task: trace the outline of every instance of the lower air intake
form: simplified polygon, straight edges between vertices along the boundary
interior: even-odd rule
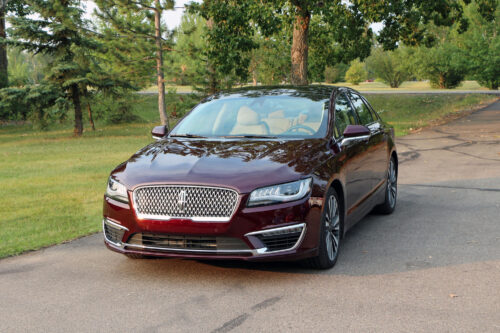
[[[304,230],[305,226],[302,225],[280,228],[272,230],[259,232],[253,235],[258,238],[266,248],[266,252],[280,251],[292,249],[297,245],[300,240]]]
[[[243,240],[237,238],[223,237],[173,235],[148,233],[136,233],[128,240],[127,245],[138,245],[150,248],[162,250],[185,250],[228,251],[242,251],[250,249]]]
[[[111,242],[116,244],[120,244],[122,241],[123,236],[125,232],[124,228],[120,228],[114,224],[110,223],[106,220],[105,219],[103,226],[104,233],[107,240]]]

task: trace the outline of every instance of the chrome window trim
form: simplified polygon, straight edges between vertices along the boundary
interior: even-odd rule
[[[132,192],[132,206],[135,213],[138,219],[142,220],[146,219],[166,221],[178,219],[187,220],[191,220],[194,222],[229,222],[233,217],[241,203],[242,196],[238,192],[231,188],[210,186],[198,185],[170,184],[149,184],[147,185],[141,185],[136,187]],[[226,190],[234,192],[237,196],[237,200],[232,212],[229,217],[204,217],[200,216],[184,217],[161,215],[144,214],[137,211],[136,192],[138,189],[147,188],[149,187],[178,187],[201,188]]]

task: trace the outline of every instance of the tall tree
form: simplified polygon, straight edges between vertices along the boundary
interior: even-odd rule
[[[33,12],[37,14],[37,17],[10,17],[12,27],[9,31],[11,37],[10,42],[26,50],[36,53],[45,53],[51,56],[50,70],[47,76],[47,80],[59,86],[71,101],[74,109],[74,134],[78,136],[83,133],[83,127],[81,101],[81,91],[80,87],[86,80],[89,69],[81,66],[76,62],[77,58],[82,56],[97,47],[96,43],[86,32],[86,23],[82,16],[83,11],[78,0],[53,0],[49,1],[39,0],[26,0],[25,2]]]
[[[329,36],[329,43],[324,48],[331,51],[324,53],[327,57],[335,56],[340,61],[347,62],[358,57],[362,59],[369,55],[373,33],[368,24],[374,22],[384,22],[384,26],[377,39],[384,48],[390,50],[395,49],[399,42],[411,45],[425,44],[430,45],[434,40],[432,34],[426,31],[426,23],[431,22],[437,25],[449,26],[458,22],[461,31],[467,30],[467,22],[463,17],[463,8],[461,3],[454,0],[420,0],[416,1],[396,0],[383,1],[375,0],[355,0],[351,1],[333,0],[329,1],[307,0],[243,0],[237,1],[205,0],[202,5],[197,7],[207,20],[212,18],[216,28],[208,33],[207,42],[216,54],[208,53],[209,57],[214,56],[215,62],[222,65],[225,72],[234,68],[238,70],[246,61],[245,53],[256,47],[251,41],[256,27],[267,32],[277,30],[284,24],[293,26],[293,36],[291,48],[291,83],[302,85],[308,83],[308,60],[311,37],[311,22],[316,15],[322,23],[320,32]],[[222,45],[227,52],[219,52]],[[486,3],[495,0],[477,0]]]
[[[95,52],[103,47],[93,36],[93,33],[88,29],[89,23],[83,17],[83,10],[80,6],[80,0],[25,0],[31,11],[37,15],[30,16],[14,16],[9,18],[11,25],[7,42],[35,54],[39,53],[48,55],[48,69],[44,81],[40,85],[50,87],[46,89],[27,86],[24,90],[26,95],[31,94],[32,98],[36,98],[38,91],[47,91],[43,105],[48,105],[62,99],[69,102],[72,106],[74,111],[74,136],[80,136],[83,132],[82,98],[87,94],[88,87],[100,90],[113,89],[118,86],[128,87],[127,82],[122,81],[119,77],[102,69],[99,59]],[[19,95],[22,91],[18,90],[11,92]],[[54,87],[59,88],[59,93],[54,93]],[[61,95],[55,98],[50,96]]]
[[[175,1],[172,0],[96,0],[99,10],[97,13],[101,18],[110,24],[120,36],[125,36],[130,39],[147,39],[154,42],[157,84],[158,90],[158,109],[162,125],[168,125],[168,119],[166,111],[165,98],[165,83],[163,63],[163,52],[169,46],[164,44],[165,40],[163,36],[162,23],[162,15],[164,11],[173,9]],[[137,17],[143,18],[143,20],[136,20]]]
[[[482,85],[492,89],[498,89],[500,82],[500,2],[492,0],[490,6],[486,6],[473,2],[466,9],[466,16],[471,22],[471,27],[467,32],[458,38],[457,42],[459,47],[465,49],[464,56],[466,58],[469,74]],[[486,18],[478,14],[482,11],[486,11]]]
[[[0,88],[8,87],[8,64],[7,51],[6,46],[2,43],[0,43]],[[0,0],[0,38],[5,39],[6,37],[6,32],[5,19],[7,11],[7,0]]]
[[[5,40],[7,36],[6,29],[6,18],[8,13],[11,12],[15,13],[17,16],[21,16],[26,15],[29,11],[29,9],[23,1],[19,0],[0,0],[0,88],[7,87],[9,83],[8,76],[8,66],[7,47],[5,43]]]

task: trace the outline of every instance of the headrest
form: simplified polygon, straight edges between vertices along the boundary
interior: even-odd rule
[[[243,106],[239,109],[237,117],[237,122],[238,124],[247,126],[252,125],[259,125],[260,123],[259,115],[254,111],[250,108],[246,106]]]
[[[268,118],[284,118],[285,114],[284,115],[284,110],[278,110],[273,112],[268,115]]]

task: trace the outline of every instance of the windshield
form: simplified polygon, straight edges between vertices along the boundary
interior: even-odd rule
[[[252,137],[259,138],[276,137],[274,138],[291,137],[317,138],[326,136],[328,117],[328,100],[314,101],[308,98],[283,95],[277,96],[262,96],[252,97],[231,96],[219,99],[214,99],[201,103],[196,107],[170,132],[170,137]]]

